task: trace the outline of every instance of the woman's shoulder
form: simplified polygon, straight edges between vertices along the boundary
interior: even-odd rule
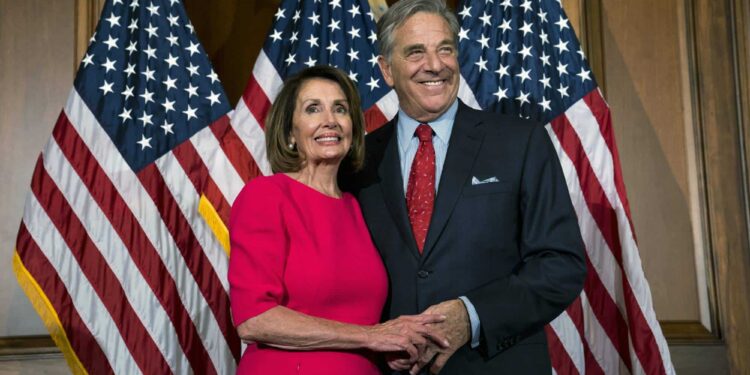
[[[235,199],[233,206],[237,205],[241,205],[247,202],[256,202],[261,201],[266,202],[276,200],[284,196],[285,186],[285,180],[283,174],[276,174],[268,176],[258,176],[247,182]]]

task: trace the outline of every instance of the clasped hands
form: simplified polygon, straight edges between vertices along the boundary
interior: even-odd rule
[[[440,371],[452,354],[470,340],[470,324],[464,303],[457,299],[443,302],[432,306],[419,315],[407,316],[402,316],[372,327],[372,349],[381,352],[386,352],[386,358],[388,365],[391,369],[400,371],[409,370],[411,374],[416,374],[431,361],[430,372],[436,374]]]

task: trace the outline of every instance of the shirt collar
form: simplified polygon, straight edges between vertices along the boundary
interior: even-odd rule
[[[444,144],[448,144],[458,106],[458,100],[456,99],[446,112],[436,119],[428,123],[435,133],[435,134]],[[400,150],[405,150],[411,141],[417,128],[421,123],[415,120],[399,109],[398,115],[397,134]]]

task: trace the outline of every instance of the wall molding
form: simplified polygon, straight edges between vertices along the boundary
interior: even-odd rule
[[[27,356],[40,354],[61,353],[49,335],[39,335],[37,336],[18,336],[4,337],[0,338],[0,360],[5,359],[10,356]]]
[[[669,345],[683,345],[722,344],[723,342],[716,334],[708,330],[698,321],[661,321],[660,326],[667,340]]]

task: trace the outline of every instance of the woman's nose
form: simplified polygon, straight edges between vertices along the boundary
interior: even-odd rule
[[[336,125],[337,124],[337,120],[335,114],[333,110],[326,110],[324,113],[324,126],[328,126],[331,127]]]

